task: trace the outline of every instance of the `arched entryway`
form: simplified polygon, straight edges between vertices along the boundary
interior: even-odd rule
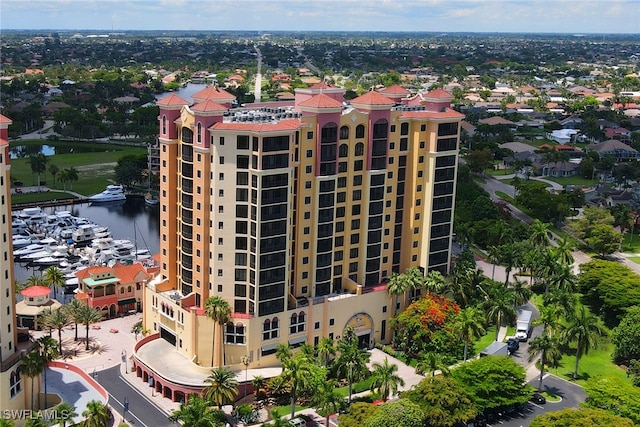
[[[355,334],[358,338],[359,348],[373,348],[373,320],[371,316],[364,312],[360,312],[352,316],[345,325],[345,328],[350,327],[353,329]]]

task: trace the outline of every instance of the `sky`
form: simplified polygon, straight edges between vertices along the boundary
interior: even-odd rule
[[[452,32],[507,32],[584,34],[593,33],[640,33],[640,0],[350,0],[101,0],[0,0],[0,29],[59,30],[96,30],[102,32],[134,30],[191,30],[218,31],[222,30],[289,31],[403,31]]]

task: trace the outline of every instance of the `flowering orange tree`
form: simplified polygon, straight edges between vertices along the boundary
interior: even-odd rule
[[[452,300],[446,297],[429,294],[414,302],[405,310],[392,320],[392,327],[395,332],[393,343],[394,347],[412,357],[426,351],[432,351],[457,358],[463,343],[455,337],[451,330],[452,323],[455,317],[460,311],[460,307]]]

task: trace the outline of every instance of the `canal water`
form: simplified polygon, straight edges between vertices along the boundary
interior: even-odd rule
[[[130,197],[123,203],[82,204],[51,207],[42,208],[46,214],[52,214],[58,211],[69,211],[72,215],[88,219],[101,226],[107,226],[114,239],[127,239],[136,244],[139,249],[148,249],[151,254],[158,254],[160,242],[159,231],[159,207],[149,207],[145,205],[143,198]],[[15,263],[15,279],[22,283],[33,275],[39,275],[43,272],[37,269],[27,268],[25,264]]]

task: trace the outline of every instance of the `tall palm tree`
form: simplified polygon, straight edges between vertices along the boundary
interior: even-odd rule
[[[37,317],[37,321],[38,327],[42,329],[47,329],[49,337],[52,337],[52,332],[54,328],[52,324],[51,319],[53,311],[50,307],[40,313]]]
[[[572,265],[574,262],[573,252],[574,247],[572,242],[567,239],[569,238],[565,235],[557,244],[552,250],[559,262],[565,265]]]
[[[27,279],[25,283],[25,287],[36,286],[44,286],[44,281],[42,277],[36,275],[32,275],[27,278]]]
[[[291,347],[287,344],[289,343],[279,343],[276,349],[275,355],[278,360],[280,360],[280,362],[284,362],[286,360],[290,359],[293,355],[293,353]]]
[[[500,263],[501,255],[501,250],[499,246],[494,246],[492,245],[487,248],[489,261],[492,265],[492,273],[491,280],[495,280],[495,267]]]
[[[538,390],[542,390],[542,386],[544,375],[546,365],[557,363],[561,356],[560,351],[560,344],[557,337],[551,336],[545,333],[535,338],[530,341],[528,346],[529,362],[533,361],[540,354],[540,372]]]
[[[73,167],[71,167],[66,169],[66,174],[67,180],[71,182],[71,190],[73,190],[73,182],[78,181],[79,177],[78,171]]]
[[[54,292],[54,300],[57,296],[57,288],[63,286],[65,283],[65,277],[63,272],[56,266],[49,266],[44,272],[44,283],[48,286],[52,288]]]
[[[561,340],[566,344],[572,342],[576,342],[576,358],[574,374],[573,375],[574,379],[578,377],[578,370],[580,360],[583,354],[588,354],[589,350],[597,348],[600,338],[606,334],[597,317],[590,313],[589,309],[585,306],[581,304],[576,311],[575,315],[569,319],[569,324],[564,327],[561,333]]]
[[[489,297],[484,303],[487,317],[489,321],[495,321],[496,325],[496,334],[495,339],[498,340],[499,329],[504,321],[511,323],[516,318],[516,311],[513,304],[514,298],[513,292],[511,292],[505,285],[500,285],[490,288]]]
[[[523,281],[517,279],[511,284],[510,289],[514,296],[514,307],[517,307],[518,305],[522,305],[529,301],[532,295],[532,292]]]
[[[560,317],[560,308],[555,305],[542,304],[539,308],[539,317],[532,322],[535,325],[542,325],[543,329],[542,333],[544,334],[553,335],[556,331],[559,325]]]
[[[27,162],[31,168],[32,172],[37,175],[37,181],[38,191],[40,190],[41,180],[41,174],[45,172],[48,159],[43,153],[36,153],[38,154],[33,154],[28,157]]]
[[[509,283],[510,274],[513,269],[520,266],[522,257],[521,253],[523,249],[522,245],[515,243],[508,243],[500,246],[500,258],[501,264],[504,264],[506,276],[505,281],[505,285]]]
[[[389,279],[387,283],[387,291],[390,296],[395,297],[394,312],[397,314],[399,310],[398,306],[400,305],[400,296],[404,296],[410,288],[410,284],[405,274],[393,273]]]
[[[323,337],[320,341],[317,346],[317,350],[318,356],[322,361],[325,367],[328,367],[330,358],[336,354],[336,350],[334,340],[328,337]]]
[[[366,365],[370,358],[370,353],[359,348],[357,338],[352,334],[345,331],[342,338],[338,343],[338,347],[339,355],[336,361],[339,371],[347,380],[349,388],[348,403],[351,403],[353,383],[363,377],[369,372]]]
[[[81,311],[84,304],[80,302],[80,300],[73,298],[70,303],[66,304],[63,308],[67,313],[70,319],[74,323],[75,329],[75,334],[74,341],[78,342],[78,332],[79,314]]]
[[[61,356],[63,354],[62,345],[62,329],[67,326],[68,326],[70,322],[70,318],[66,310],[61,308],[52,311],[48,318],[48,324],[52,329],[56,329],[58,333],[58,352]]]
[[[45,397],[44,407],[48,409],[47,396],[47,377],[46,370],[48,363],[54,360],[60,356],[60,353],[58,351],[57,343],[50,337],[45,336],[40,338],[36,341],[36,345],[33,351],[36,351],[39,355],[43,365],[42,364],[44,383],[44,399]]]
[[[302,353],[297,353],[294,357],[286,359],[282,362],[283,370],[281,376],[283,380],[289,382],[290,386],[290,392],[291,418],[294,418],[295,412],[295,405],[297,397],[297,392],[306,384],[312,373],[311,370],[311,366],[312,362]]]
[[[469,307],[460,311],[454,320],[453,329],[454,333],[464,341],[464,348],[463,359],[466,363],[468,356],[468,348],[474,340],[484,335],[485,329],[483,323],[482,314],[476,307]]]
[[[431,373],[431,377],[434,378],[436,374],[436,371],[440,370],[443,375],[447,375],[450,373],[449,369],[441,355],[433,351],[429,351],[421,355],[421,357],[417,364],[416,363],[415,372],[419,375],[424,375],[429,372]]]
[[[431,293],[440,295],[444,291],[446,284],[445,278],[440,272],[436,270],[432,270],[423,279],[422,283],[422,287]]]
[[[543,296],[543,301],[545,305],[554,306],[567,317],[573,316],[579,303],[579,298],[577,294],[563,289],[555,289]]]
[[[383,400],[387,400],[391,396],[397,394],[399,387],[405,385],[405,381],[397,374],[398,370],[398,366],[395,364],[390,364],[386,356],[382,364],[373,362],[372,369],[373,367],[372,374],[373,380],[370,389],[372,391],[377,390],[380,394]]]
[[[208,377],[203,381],[206,383],[211,384],[204,389],[203,396],[213,402],[220,409],[225,402],[233,402],[235,397],[238,393],[238,382],[236,378],[236,374],[227,367],[224,366],[213,369]]]
[[[231,321],[231,315],[232,311],[228,302],[219,296],[210,296],[205,302],[205,315],[214,321],[214,336],[212,353],[212,367],[224,365],[224,325]]]
[[[209,401],[196,394],[190,394],[186,402],[181,404],[179,409],[173,411],[168,418],[171,422],[178,422],[184,426],[203,427],[214,427],[218,425],[211,406]]]
[[[545,294],[548,294],[550,289],[559,289],[574,293],[577,278],[573,272],[571,265],[561,264],[557,264],[555,269],[552,272],[550,276],[546,278],[545,283],[546,283]]]
[[[110,413],[107,406],[101,402],[96,400],[92,400],[87,403],[86,410],[82,412],[82,415],[85,419],[83,423],[83,427],[107,427],[110,419]]]
[[[550,242],[550,230],[551,224],[547,223],[544,223],[538,219],[535,219],[529,227],[528,231],[529,235],[529,239],[534,246],[540,249],[549,246]]]
[[[59,423],[59,427],[66,427],[67,423],[73,424],[73,418],[77,417],[78,415],[75,407],[66,402],[62,402],[55,407],[55,416],[56,416],[55,420]]]
[[[58,175],[59,179],[59,183],[60,181],[63,185],[63,191],[66,191],[66,183],[71,180],[69,178],[69,173],[67,169],[62,169],[64,170],[59,171]]]
[[[329,423],[330,415],[337,413],[340,407],[344,401],[341,395],[337,391],[337,384],[333,379],[328,381],[322,382],[320,388],[314,396],[312,400],[313,404],[316,405],[319,410],[326,413],[326,422],[325,427],[329,427]]]
[[[89,329],[90,325],[101,321],[102,317],[100,313],[91,307],[87,305],[82,305],[79,311],[77,319],[78,323],[84,325],[86,334],[85,339],[86,339],[85,346],[85,350],[89,351]]]
[[[44,363],[39,353],[34,351],[31,351],[25,356],[21,360],[21,364],[19,368],[22,374],[30,378],[31,386],[31,409],[36,409],[34,399],[35,396],[34,391],[34,385],[37,381],[35,379],[39,377],[42,372],[42,370]],[[38,385],[39,387],[39,380]]]

